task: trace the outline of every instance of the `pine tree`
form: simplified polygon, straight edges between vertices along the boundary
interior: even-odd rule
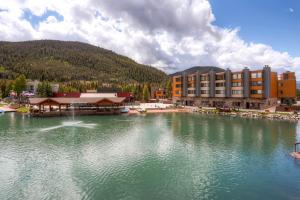
[[[148,101],[150,97],[149,90],[148,84],[147,86],[145,83],[143,90],[143,96],[142,100],[146,102]]]
[[[172,81],[170,78],[167,82],[166,87],[166,94],[167,98],[171,98],[172,96]]]
[[[26,79],[25,75],[21,74],[23,75],[19,75],[15,80],[14,86],[15,86],[14,90],[16,91],[17,95],[17,96],[21,96],[20,95],[26,88]]]

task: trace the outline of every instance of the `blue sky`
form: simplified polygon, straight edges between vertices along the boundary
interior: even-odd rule
[[[25,9],[24,11],[23,18],[30,22],[31,25],[36,28],[39,24],[41,22],[45,21],[49,16],[53,16],[54,17],[59,21],[63,21],[64,19],[64,17],[57,12],[52,10],[47,10],[40,16],[34,15],[29,9]]]
[[[263,43],[272,46],[275,50],[282,51],[286,51],[293,56],[300,56],[300,0],[210,0],[212,6],[212,10],[217,20],[213,23],[219,26],[228,28],[233,28],[240,27],[240,34],[241,38],[249,42]]]

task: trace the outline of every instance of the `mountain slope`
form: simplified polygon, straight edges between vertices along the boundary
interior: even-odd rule
[[[170,76],[174,76],[179,75],[185,72],[185,73],[189,74],[194,73],[198,71],[201,73],[206,73],[210,71],[221,72],[226,71],[223,69],[218,67],[210,66],[194,66],[196,67],[192,67],[183,71],[177,72],[173,74],[168,75]]]
[[[0,66],[4,67],[5,71],[0,74],[4,78],[12,79],[19,74],[24,74],[27,78],[34,79],[54,81],[87,80],[98,80],[104,82],[116,83],[131,82],[135,82],[144,83],[142,82],[158,83],[162,82],[167,76],[165,73],[155,68],[148,66],[139,64],[127,57],[115,53],[109,50],[83,43],[77,42],[58,41],[52,40],[41,40],[37,41],[13,42],[0,42]]]

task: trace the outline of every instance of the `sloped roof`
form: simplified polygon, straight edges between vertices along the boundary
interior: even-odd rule
[[[105,98],[116,97],[117,95],[117,93],[81,93],[80,97],[83,98]]]
[[[29,98],[29,103],[33,105],[40,104],[44,102],[49,100],[50,101],[56,102],[58,104],[95,104],[100,103],[100,102],[105,100],[109,101],[113,103],[123,103],[125,99],[124,97],[110,97],[108,98]]]

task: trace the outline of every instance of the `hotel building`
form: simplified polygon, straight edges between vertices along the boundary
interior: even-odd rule
[[[281,74],[278,76],[276,72],[272,72],[270,66],[266,66],[261,70],[256,70],[252,71],[247,68],[237,72],[233,72],[229,69],[219,72],[214,71],[202,72],[198,71],[188,74],[184,72],[179,75],[173,76],[173,84],[172,88],[173,100],[174,103],[180,103],[184,105],[206,106],[217,107],[221,107],[225,106],[252,109],[264,109],[276,105],[278,101],[290,100],[294,101],[296,97],[296,78],[294,72],[288,72]]]

